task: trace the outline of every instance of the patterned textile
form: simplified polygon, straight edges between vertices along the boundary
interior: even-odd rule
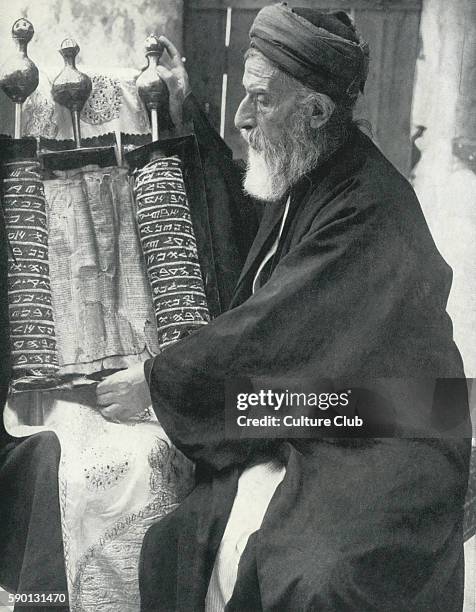
[[[56,324],[60,371],[61,375],[85,375],[109,369],[122,368],[157,353],[159,349],[149,289],[135,223],[133,199],[126,168],[100,168],[89,166],[75,170],[57,172],[57,178],[45,181],[45,188],[49,220],[51,281]]]
[[[81,113],[81,128],[82,138],[93,138],[116,130],[128,134],[150,134],[150,126],[147,113],[137,94],[135,83],[139,71],[131,69],[120,69],[98,72],[96,67],[83,66],[80,68],[92,78],[92,92]],[[51,95],[51,86],[58,72],[57,67],[47,67],[40,72],[40,80],[38,88],[24,103],[24,134],[29,136],[53,138],[61,141],[73,138],[70,113],[67,109],[55,103]]]
[[[11,246],[9,258],[9,294],[10,328],[12,347],[12,366],[14,379],[40,380],[51,377],[58,369],[58,364],[48,258],[48,226],[44,192],[37,160],[8,162],[4,164],[5,179],[3,183],[5,218],[8,239]]]
[[[143,537],[148,528],[174,509],[190,491],[194,483],[194,466],[174,447],[157,421],[118,424],[106,421],[96,408],[94,389],[84,388],[71,391],[41,392],[46,424],[38,428],[20,426],[14,421],[15,415],[21,412],[22,395],[16,395],[10,400],[6,416],[9,431],[16,436],[27,435],[44,429],[54,431],[61,443],[61,457],[58,477],[64,553],[71,612],[138,612],[140,608],[138,573],[139,558]]]
[[[134,188],[136,198],[138,227],[153,297],[160,347],[164,347],[187,335],[210,320],[199,262],[195,237],[179,159],[175,156],[152,161],[136,173]]]
[[[95,125],[105,123],[113,120],[119,118],[122,99],[119,80],[104,75],[94,74],[90,75],[92,82],[92,91],[81,113],[81,119],[86,122]]]

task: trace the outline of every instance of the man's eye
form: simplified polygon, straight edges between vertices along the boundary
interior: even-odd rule
[[[265,94],[258,94],[257,93],[256,98],[257,103],[261,105],[261,106],[265,106],[269,105],[270,99],[269,101],[269,96]]]

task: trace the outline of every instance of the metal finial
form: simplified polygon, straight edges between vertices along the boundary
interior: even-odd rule
[[[81,146],[81,139],[79,114],[90,95],[92,88],[92,83],[89,76],[79,71],[76,67],[75,61],[80,49],[79,45],[72,39],[69,38],[62,41],[59,51],[64,60],[64,68],[56,78],[53,83],[52,88],[52,95],[54,100],[59,104],[69,109],[72,115],[73,129],[75,141],[78,148]]]
[[[15,105],[15,138],[21,138],[21,117],[22,105],[28,96],[30,96],[37,87],[39,82],[39,74],[37,66],[30,59],[27,54],[27,47],[33,36],[34,32],[33,24],[25,18],[21,18],[14,22],[12,29],[12,37],[16,47],[16,52],[9,57],[0,69],[0,85],[8,97],[14,101]]]
[[[79,46],[74,39],[66,38],[61,43],[59,51],[63,58],[70,58],[74,61],[80,50]]]
[[[26,45],[30,42],[34,34],[34,29],[32,23],[28,20],[24,18],[20,18],[13,23],[11,34],[12,32],[12,38],[15,39],[25,41]]]
[[[152,141],[158,140],[158,108],[163,105],[168,96],[168,92],[167,87],[158,74],[157,70],[158,62],[164,50],[164,45],[159,41],[158,37],[152,34],[148,36],[145,42],[145,50],[148,63],[147,67],[140,75],[137,79],[136,84],[138,94],[151,116],[152,132]]]
[[[152,34],[146,38],[144,46],[147,57],[153,54],[157,54],[159,58],[160,58],[164,50],[164,46],[156,35]]]

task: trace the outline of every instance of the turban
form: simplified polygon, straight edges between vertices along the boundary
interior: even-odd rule
[[[347,14],[343,12],[326,13],[315,9],[292,9],[284,3],[264,7],[257,15],[250,30],[251,47],[256,48],[282,70],[312,89],[327,94],[336,102],[345,99],[354,99],[363,88],[367,77],[369,52],[367,43],[360,38]]]

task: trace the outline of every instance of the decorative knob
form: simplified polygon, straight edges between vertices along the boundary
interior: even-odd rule
[[[73,133],[77,148],[81,148],[81,135],[79,114],[90,94],[92,89],[92,83],[89,76],[79,71],[76,67],[75,61],[80,49],[77,43],[72,39],[65,39],[62,43],[59,51],[64,60],[64,68],[56,78],[53,83],[52,88],[52,94],[54,101],[70,110],[73,124]]]
[[[157,55],[159,60],[164,50],[164,45],[160,41],[156,35],[152,34],[147,37],[145,41],[144,46],[146,53],[146,57],[152,55]]]
[[[148,110],[157,109],[167,98],[168,92],[167,87],[158,74],[157,71],[158,62],[164,50],[164,46],[155,35],[150,35],[145,42],[145,50],[148,63],[146,68],[137,79],[136,84],[139,96]]]
[[[62,43],[59,51],[64,60],[64,68],[56,78],[53,83],[52,90],[52,96],[56,102],[72,111],[80,112],[90,95],[92,88],[92,83],[89,76],[79,71],[76,67],[76,57],[81,49],[73,39],[65,39]]]
[[[24,18],[21,18],[14,22],[12,29],[12,38],[25,41],[26,45],[30,42],[34,34],[34,30],[33,26],[31,22]]]
[[[11,56],[7,60],[0,70],[0,85],[8,97],[12,99],[16,104],[22,104],[26,99],[37,88],[39,80],[38,68],[27,55],[27,47],[33,36],[34,32],[33,24],[26,19],[22,18],[15,21],[12,27],[12,38],[17,48],[16,52]]]

